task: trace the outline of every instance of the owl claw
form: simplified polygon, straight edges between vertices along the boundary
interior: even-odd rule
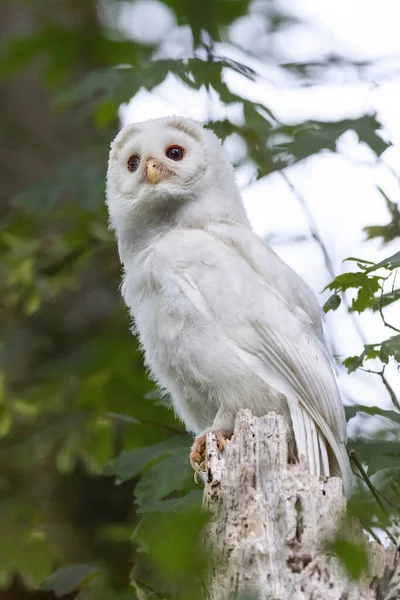
[[[198,482],[198,476],[200,472],[206,470],[206,435],[199,436],[201,437],[196,438],[192,447],[190,455],[190,462],[192,467],[194,471],[194,479],[197,484]]]
[[[216,439],[217,445],[221,453],[224,452],[226,446],[228,441],[230,440],[233,434],[231,431],[225,430],[215,430],[214,432]]]
[[[190,455],[190,462],[194,472],[194,479],[197,484],[198,482],[198,474],[207,470],[206,440],[206,433],[196,438],[192,447]],[[232,432],[224,430],[213,430],[220,453],[224,451],[228,440],[232,437]]]
[[[198,477],[201,472],[206,472],[206,460],[204,459],[200,464],[196,465],[196,469],[194,466],[194,480],[197,485],[198,483]]]
[[[216,439],[219,450],[222,452],[224,451],[227,443],[227,439],[225,438],[221,432],[217,432],[216,435]]]

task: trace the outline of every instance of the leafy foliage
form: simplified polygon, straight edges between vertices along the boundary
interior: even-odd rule
[[[383,283],[389,276],[380,276],[371,274],[383,268],[390,272],[400,267],[400,251],[377,264],[351,257],[346,260],[356,262],[360,270],[356,272],[347,272],[337,276],[325,289],[335,290],[334,295],[325,303],[324,308],[325,312],[337,309],[340,303],[338,299],[338,292],[344,292],[350,289],[354,288],[358,290],[357,297],[353,299],[351,309],[356,312],[361,312],[369,308],[377,308],[377,302],[381,299],[376,295],[379,291],[383,301]],[[391,297],[395,294],[393,290],[389,295],[386,295],[386,306],[396,299]]]
[[[396,335],[380,343],[365,345],[364,350],[361,355],[349,357],[344,360],[343,363],[350,373],[363,366],[365,360],[371,360],[377,358],[384,364],[388,364],[390,358],[394,358],[398,363],[400,359],[400,335]]]
[[[336,277],[325,289],[335,290],[333,294],[324,305],[325,312],[337,309],[341,302],[338,293],[345,292],[350,289],[357,289],[357,297],[352,299],[351,310],[357,312],[361,312],[367,309],[380,310],[397,300],[396,289],[384,295],[384,283],[400,266],[400,251],[376,264],[352,257],[346,260],[356,262],[360,270],[356,272],[347,272]],[[380,343],[365,345],[363,351],[360,355],[346,358],[343,363],[350,373],[363,366],[365,361],[379,358],[383,365],[387,365],[391,358],[400,363],[400,335],[395,335]],[[380,269],[385,269],[390,275],[372,275]],[[396,327],[390,326],[394,330],[400,332]]]
[[[105,17],[96,0],[66,3],[24,2],[0,3],[0,34],[8,26],[0,66],[0,99],[4,114],[3,159],[0,164],[3,198],[0,207],[1,294],[0,299],[0,596],[6,598],[86,598],[96,600],[115,598],[199,598],[207,558],[197,540],[207,518],[200,508],[201,490],[194,485],[187,458],[191,440],[148,380],[119,295],[120,267],[114,240],[108,229],[104,200],[104,176],[109,143],[117,129],[119,107],[143,88],[153,90],[171,76],[193,90],[215,92],[227,108],[239,107],[240,116],[233,121],[225,117],[207,122],[223,140],[235,132],[244,141],[247,151],[244,161],[251,160],[261,177],[322,152],[335,152],[338,138],[350,129],[380,157],[387,147],[375,114],[335,122],[309,121],[296,125],[280,122],[266,104],[254,103],[229,88],[226,75],[233,71],[246,82],[258,80],[258,73],[247,64],[236,62],[224,48],[232,46],[229,25],[249,12],[250,0],[165,0],[178,25],[190,29],[191,50],[176,59],[166,53],[163,44],[129,40]],[[338,309],[344,292],[356,290],[350,309],[381,311],[399,299],[399,290],[383,291],[384,283],[400,265],[399,253],[376,265],[354,258],[359,270],[339,276],[328,286],[334,293],[325,305],[325,311]],[[400,480],[394,464],[399,442],[397,409],[391,411],[357,405],[348,409],[349,419],[359,412],[391,423],[375,440],[353,439],[351,444],[390,503],[400,505],[393,487]],[[370,360],[399,361],[399,334],[363,349],[362,354],[344,361],[350,371],[364,366]],[[391,524],[387,516],[360,487],[351,507],[367,527]],[[385,196],[391,220],[387,226],[369,226],[366,234],[388,243],[399,237],[399,208]],[[364,568],[363,555],[347,541],[338,540],[332,551],[342,558],[352,576],[357,577]],[[296,21],[272,3],[260,15],[270,36]],[[325,64],[279,64],[273,54],[268,58],[302,85],[309,83],[310,74],[325,68]],[[29,110],[21,110],[29,97]],[[19,153],[8,151],[21,145]],[[110,7],[119,10],[119,0]]]
[[[381,376],[395,410],[385,410],[375,406],[366,406],[357,404],[346,407],[346,416],[348,420],[361,413],[377,418],[384,425],[377,428],[373,438],[358,437],[349,441],[349,448],[356,467],[368,486],[359,485],[348,506],[349,515],[357,517],[368,531],[372,532],[373,528],[382,528],[387,534],[393,543],[398,536],[400,485],[398,459],[400,455],[400,403],[385,375],[385,369],[391,363],[395,363],[398,370],[400,362],[400,330],[386,321],[383,310],[399,299],[394,283],[400,264],[400,251],[375,264],[361,259],[352,257],[346,260],[357,263],[359,271],[345,273],[336,277],[325,289],[335,290],[324,306],[325,312],[337,309],[341,303],[340,295],[351,289],[358,290],[349,310],[361,313],[366,310],[379,311],[384,324],[397,333],[376,344],[365,344],[361,355],[346,357],[343,362],[349,373],[366,368],[371,364],[380,364],[380,370],[371,372]],[[346,565],[349,559],[350,570],[354,567],[354,577],[358,572],[356,566],[357,550],[354,555],[354,564],[350,559],[351,552],[346,543],[335,550]],[[384,284],[391,278],[393,282],[391,292],[384,292]],[[381,233],[385,243],[392,239],[384,227]],[[392,231],[391,224],[388,228]]]

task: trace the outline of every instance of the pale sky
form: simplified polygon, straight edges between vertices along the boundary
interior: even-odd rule
[[[347,256],[358,256],[375,262],[400,250],[394,243],[382,249],[379,242],[366,240],[361,228],[367,225],[385,224],[390,220],[387,208],[375,186],[381,186],[392,201],[400,202],[400,121],[398,114],[400,103],[400,2],[393,0],[283,0],[279,4],[305,22],[271,37],[264,29],[258,12],[265,6],[264,0],[255,0],[250,15],[233,24],[230,30],[231,39],[247,51],[262,55],[262,59],[246,57],[246,53],[224,44],[219,52],[251,65],[260,76],[254,83],[232,71],[224,74],[230,88],[244,97],[268,106],[280,120],[293,123],[310,118],[324,120],[359,117],[367,112],[376,111],[387,135],[394,145],[378,161],[368,148],[359,143],[355,133],[346,133],[338,142],[338,153],[325,153],[303,161],[287,169],[285,173],[304,199],[331,257],[336,273],[352,269],[351,263],[342,263]],[[276,173],[249,184],[253,174],[252,165],[238,169],[237,177],[252,225],[259,235],[266,236],[279,255],[307,280],[323,304],[329,295],[319,293],[330,280],[319,246],[312,240],[303,208],[280,174]],[[170,75],[166,81],[152,92],[140,91],[130,103],[121,108],[121,120],[125,123],[176,114],[205,121],[211,112],[215,119],[227,116],[239,122],[242,117],[240,106],[227,109],[216,98],[187,88]],[[187,28],[178,28],[173,13],[156,0],[144,0],[126,6],[123,21],[125,29],[134,39],[163,40],[162,53],[173,57],[190,55],[191,47]],[[295,81],[266,58],[270,49],[283,62],[319,60],[333,52],[348,59],[376,61],[361,82],[354,69],[329,68],[319,84],[297,88]],[[358,372],[349,376],[343,368],[339,381],[346,400],[359,403],[391,408],[390,400],[378,377]],[[327,332],[332,345],[342,358],[362,352],[362,341],[352,320],[342,307],[327,316]],[[384,327],[378,314],[362,314],[358,322],[367,343],[377,342],[395,333]],[[391,383],[400,396],[400,378],[392,364],[386,372]],[[400,328],[399,309],[395,304],[387,309],[387,320]],[[243,147],[233,138],[226,144],[233,157],[240,157]],[[302,238],[306,241],[290,242],[287,238]]]

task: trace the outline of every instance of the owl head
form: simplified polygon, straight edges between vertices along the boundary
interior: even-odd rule
[[[107,201],[111,225],[118,234],[136,226],[141,228],[154,227],[158,223],[197,226],[216,219],[233,218],[242,221],[246,218],[234,177],[234,172],[227,153],[214,133],[191,120],[179,117],[166,117],[128,125],[121,130],[112,143],[109,158],[107,181]]]

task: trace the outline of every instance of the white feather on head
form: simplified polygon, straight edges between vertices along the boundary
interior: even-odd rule
[[[192,120],[175,116],[171,116],[128,125],[121,130],[112,143],[109,157],[107,179],[107,203],[109,211],[111,227],[120,235],[130,228],[132,235],[139,224],[142,229],[147,226],[151,229],[158,225],[193,227],[204,227],[209,223],[218,222],[223,219],[230,219],[248,226],[248,221],[235,180],[234,171],[227,152],[218,137],[211,131]],[[143,169],[147,158],[154,158],[167,166],[173,175],[154,186],[143,180]],[[165,157],[165,149],[174,144],[178,144],[185,149],[185,157],[177,163]],[[136,172],[132,173],[127,169],[127,162],[130,156],[135,154],[141,158],[141,164]]]

